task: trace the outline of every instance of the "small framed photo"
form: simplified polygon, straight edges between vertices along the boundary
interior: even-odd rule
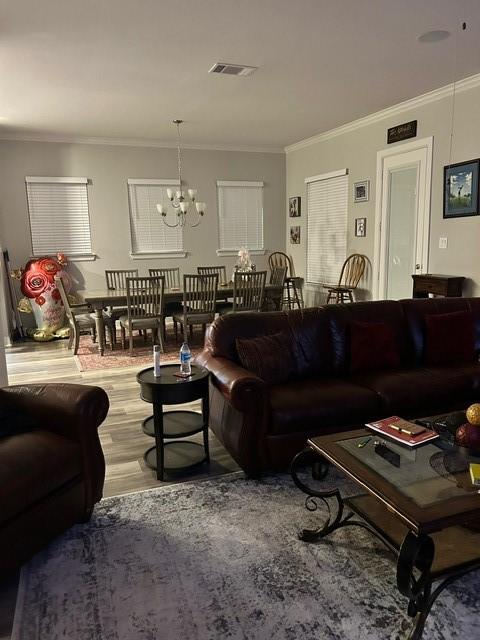
[[[358,237],[366,237],[366,218],[364,217],[362,218],[356,218],[355,221],[355,236]]]
[[[444,168],[444,195],[443,200],[444,204],[443,213],[443,218],[452,218],[479,215],[479,171],[480,159],[469,161],[446,166]]]
[[[290,229],[290,243],[293,244],[300,244],[301,233],[301,229],[300,226],[291,226]]]
[[[354,203],[361,202],[365,202],[369,201],[369,188],[370,180],[365,180],[354,183]]]
[[[290,197],[289,200],[289,217],[300,217],[301,215],[301,198],[300,196],[296,196],[294,197]]]

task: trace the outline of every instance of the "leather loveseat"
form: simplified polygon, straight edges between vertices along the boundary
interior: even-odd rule
[[[72,525],[89,519],[95,503],[101,499],[104,484],[105,464],[97,430],[107,415],[109,404],[107,395],[101,388],[72,384],[36,384],[23,386],[10,386],[0,390],[0,576],[19,566],[54,537]]]
[[[255,476],[266,470],[280,470],[287,466],[309,437],[350,429],[370,420],[397,414],[407,418],[463,408],[470,402],[480,400],[480,298],[437,298],[420,300],[364,302],[273,313],[240,313],[220,317],[210,327],[206,336],[204,349],[195,360],[211,372],[210,411],[210,427],[239,465],[250,475]],[[278,367],[278,354],[284,354],[293,370],[285,381],[269,383],[242,365],[239,355],[239,344],[263,336],[281,336],[283,342],[275,349]],[[386,349],[376,338],[382,331],[388,333],[395,353],[382,364]],[[359,366],[352,367],[354,334],[356,352],[359,345],[365,352]],[[432,322],[441,323],[442,331],[431,333]],[[465,337],[471,334],[471,344],[465,358]],[[466,317],[469,324],[466,331],[462,323]],[[268,348],[260,356],[269,357]]]

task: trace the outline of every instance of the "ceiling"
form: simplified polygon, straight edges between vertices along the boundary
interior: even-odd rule
[[[480,0],[215,0],[0,0],[0,136],[9,136],[75,138],[89,137],[169,143],[176,139],[172,118],[183,118],[182,140],[187,145],[267,149],[274,150],[447,84],[480,71]],[[247,78],[206,73],[216,61],[258,66],[259,70]],[[431,29],[447,29],[454,34],[446,40],[428,45],[417,42],[417,36]],[[462,19],[468,22],[467,32],[459,31]],[[454,68],[455,39],[458,53],[456,75]]]

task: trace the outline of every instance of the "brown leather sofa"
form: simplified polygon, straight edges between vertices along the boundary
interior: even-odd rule
[[[470,401],[480,401],[480,366],[477,361],[480,350],[480,298],[438,298],[421,300],[365,302],[282,312],[234,314],[220,317],[209,327],[203,352],[196,358],[196,362],[211,371],[210,427],[240,466],[250,475],[255,476],[265,470],[278,470],[287,467],[295,453],[302,449],[307,439],[312,436],[350,429],[370,420],[397,414],[408,417],[434,414],[465,407]],[[473,319],[472,361],[455,364],[426,365],[425,360],[425,329],[428,316],[464,311]],[[295,358],[296,376],[282,384],[266,384],[264,380],[241,366],[237,350],[237,339],[280,333],[288,338]],[[352,324],[381,323],[391,328],[399,358],[398,366],[392,368],[351,372],[349,336]]]
[[[88,521],[95,503],[101,499],[104,484],[105,464],[97,430],[107,415],[109,404],[107,395],[101,388],[72,384],[36,384],[21,386],[12,386],[0,389],[0,410],[2,433],[0,440],[0,575],[4,575],[20,565],[57,535],[75,523]]]

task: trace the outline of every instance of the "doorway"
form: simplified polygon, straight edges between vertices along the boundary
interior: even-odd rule
[[[373,273],[374,295],[375,299],[395,299],[410,298],[412,294],[412,274],[428,273],[428,259],[430,216],[430,203],[433,139],[430,137],[378,152],[377,157],[377,184],[374,265]]]

